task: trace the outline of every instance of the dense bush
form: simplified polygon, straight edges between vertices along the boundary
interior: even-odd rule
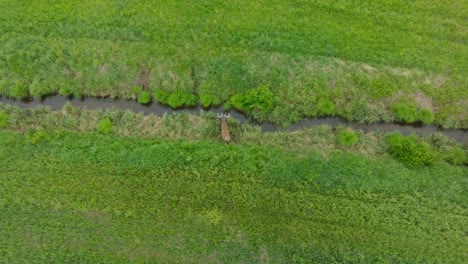
[[[113,129],[113,125],[111,120],[109,120],[111,119],[107,117],[100,120],[97,125],[97,130],[98,132],[103,134],[107,134],[111,133]]]
[[[0,111],[0,128],[6,128],[8,125],[9,120],[9,116],[7,112],[3,111]]]
[[[145,91],[142,91],[144,92],[140,92],[138,96],[138,102],[142,104],[146,104],[150,102],[151,100],[151,95],[149,92]]]
[[[434,116],[433,112],[429,109],[425,108],[423,108],[419,110],[418,115],[418,120],[422,122],[422,123],[426,125],[431,124],[434,120]]]
[[[351,146],[357,143],[359,139],[355,132],[354,132],[350,130],[342,129],[338,132],[337,137],[337,141],[340,145],[347,146]]]
[[[394,133],[387,136],[386,140],[388,152],[395,158],[410,167],[419,167],[428,165],[432,165],[433,161],[433,155],[432,150],[428,144],[421,141],[418,137],[413,134],[407,137],[405,137],[399,133]]]
[[[418,109],[416,103],[400,102],[392,105],[392,111],[395,116],[397,120],[402,121],[408,123],[413,123],[419,121],[426,125],[431,124],[434,120],[434,116],[433,112],[429,109],[425,108]]]
[[[418,117],[417,105],[408,103],[399,102],[399,103],[394,104],[392,107],[392,111],[395,116],[397,120],[402,121],[409,123],[413,123],[417,121]]]
[[[161,90],[157,90],[155,94],[155,99],[161,103],[164,104],[168,105],[173,108],[178,108],[186,106],[195,106],[197,103],[197,97],[193,94],[177,90],[171,93]]]
[[[230,98],[230,102],[235,108],[244,112],[251,114],[258,111],[264,114],[268,113],[272,109],[274,105],[276,100],[275,95],[271,92],[269,87],[265,85],[262,85],[257,88],[252,89],[244,93],[236,94]]]

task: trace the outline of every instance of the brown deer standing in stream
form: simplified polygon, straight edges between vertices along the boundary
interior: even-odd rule
[[[227,121],[226,123],[226,118],[230,117],[230,114],[227,115],[223,113],[224,114],[217,114],[217,117],[221,119],[221,135],[222,139],[226,142],[229,142],[230,140],[230,135],[228,130]]]

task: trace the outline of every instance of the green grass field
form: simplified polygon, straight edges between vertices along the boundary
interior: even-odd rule
[[[466,1],[456,0],[449,3],[434,1],[323,1],[157,1],[18,1],[2,0],[0,7],[0,94],[17,98],[30,96],[37,97],[53,93],[134,98],[146,103],[149,97],[174,107],[181,107],[198,103],[205,105],[222,105],[239,109],[261,121],[272,121],[286,126],[302,117],[336,115],[361,122],[395,121],[431,123],[452,128],[468,128],[468,100],[466,14],[468,7]]]
[[[145,263],[293,263],[327,263],[334,262],[357,263],[462,263],[466,261],[467,192],[466,185],[467,168],[440,163],[427,167],[410,169],[387,156],[374,157],[346,152],[335,152],[326,157],[311,149],[300,152],[256,145],[229,145],[204,141],[191,142],[118,137],[109,135],[46,132],[40,137],[2,130],[0,134],[0,257],[8,263],[16,262]]]
[[[0,263],[445,263],[468,263],[468,145],[437,134],[421,136],[374,131],[365,132],[343,127],[321,126],[289,132],[263,133],[259,127],[227,119],[232,140],[228,145],[220,139],[220,123],[213,113],[181,114],[157,116],[112,109],[89,110],[67,105],[56,111],[43,107],[23,109],[0,103]],[[40,97],[51,94],[129,98],[145,104],[155,100],[175,108],[195,105],[232,107],[260,121],[267,121],[287,126],[305,117],[339,116],[358,122],[397,122],[433,124],[448,128],[468,129],[467,1],[313,1],[130,1],[50,1],[0,0],[0,96],[19,98]]]

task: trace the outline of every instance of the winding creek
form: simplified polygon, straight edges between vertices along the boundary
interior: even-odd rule
[[[171,109],[170,107],[154,102],[148,105],[139,104],[136,100],[124,99],[116,99],[89,97],[79,98],[70,98],[65,96],[53,95],[42,99],[22,100],[18,100],[4,97],[0,97],[0,103],[8,104],[17,106],[21,108],[29,108],[39,106],[47,106],[55,110],[61,109],[66,102],[70,102],[73,106],[89,109],[109,109],[111,108],[125,110],[129,109],[135,112],[143,112],[147,114],[163,115],[165,113],[183,113],[200,114],[201,111],[218,113],[223,111],[221,107],[214,107],[207,109],[200,106],[196,107],[179,109]],[[405,135],[412,133],[416,133],[420,135],[425,135],[437,132],[456,140],[464,144],[468,143],[468,130],[442,129],[432,125],[426,126],[416,126],[404,124],[394,123],[360,124],[348,121],[338,117],[316,118],[306,118],[286,129],[271,123],[258,124],[250,118],[239,112],[232,110],[230,113],[232,117],[238,120],[242,123],[246,122],[251,124],[261,126],[263,132],[286,131],[291,131],[326,124],[335,127],[340,125],[354,129],[359,129],[365,131],[381,131],[385,132],[398,131]]]

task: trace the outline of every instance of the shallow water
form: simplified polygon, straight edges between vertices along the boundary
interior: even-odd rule
[[[148,114],[162,115],[166,113],[170,114],[175,113],[183,113],[200,114],[201,111],[218,113],[223,111],[222,107],[214,107],[207,109],[200,106],[180,109],[174,109],[156,102],[146,105],[140,104],[134,100],[101,98],[91,97],[77,98],[73,98],[57,95],[44,97],[43,99],[19,100],[4,97],[0,97],[0,103],[10,104],[23,108],[29,108],[39,106],[46,106],[50,107],[54,110],[62,109],[63,105],[68,102],[77,107],[88,109],[108,109],[112,108],[124,110],[128,109],[137,112],[141,112]],[[328,117],[326,118],[320,118],[304,119],[297,123],[286,129],[271,123],[258,124],[264,132],[283,131],[291,131],[325,124],[333,127],[340,126],[349,127],[353,129],[360,129],[364,131],[380,131],[384,132],[399,131],[405,135],[412,133],[421,135],[425,135],[437,132],[463,143],[468,144],[468,130],[442,129],[432,125],[426,126],[416,126],[404,124],[390,123],[364,124],[359,124],[355,122],[350,122],[338,117]],[[232,117],[238,120],[242,123],[246,122],[257,125],[255,121],[239,112],[232,110],[230,113]]]

